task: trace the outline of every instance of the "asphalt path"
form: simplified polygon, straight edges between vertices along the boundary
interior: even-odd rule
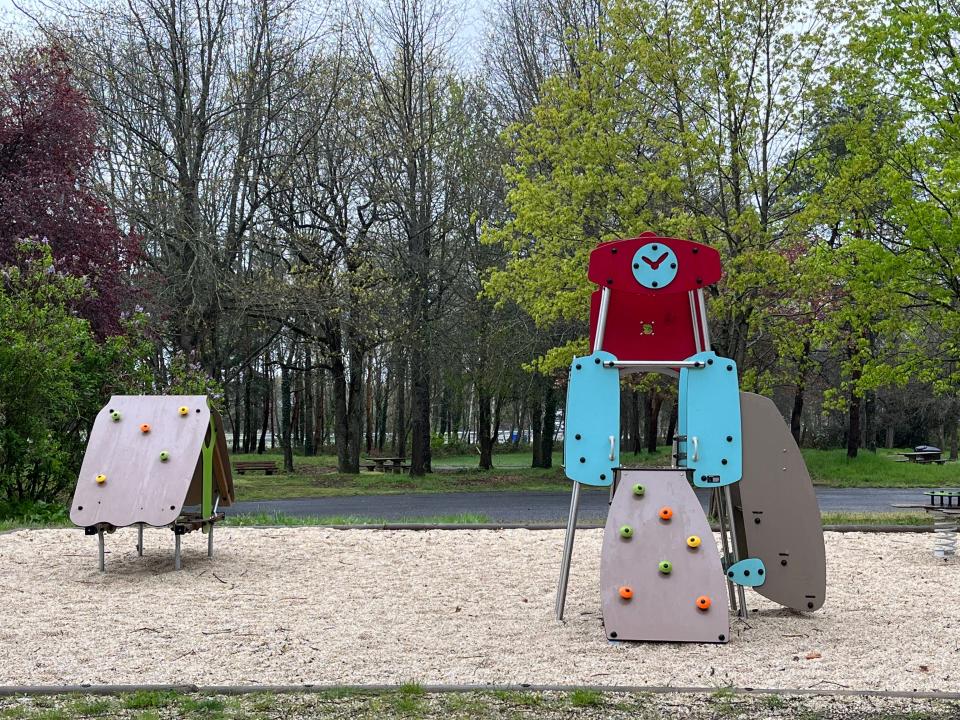
[[[570,499],[569,494],[560,492],[500,492],[485,492],[349,496],[239,502],[227,509],[228,514],[279,513],[292,516],[351,516],[381,519],[391,522],[427,517],[445,516],[469,513],[484,515],[491,522],[518,523],[560,522],[566,520]],[[851,488],[817,488],[816,493],[821,510],[827,512],[891,512],[893,503],[926,502],[923,491],[930,488],[891,489]],[[581,493],[579,518],[584,521],[605,519],[609,491],[584,488]],[[709,491],[698,492],[701,502],[706,509]]]

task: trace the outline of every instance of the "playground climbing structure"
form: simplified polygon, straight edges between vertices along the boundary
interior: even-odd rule
[[[72,522],[98,538],[100,571],[104,570],[104,534],[126,526],[136,525],[138,529],[137,552],[143,555],[143,527],[171,527],[175,540],[175,567],[179,570],[181,562],[181,535],[200,529],[208,538],[208,555],[213,556],[213,525],[225,516],[218,507],[231,505],[235,497],[221,417],[210,407],[207,396],[113,396],[96,417],[88,442],[70,511]]]
[[[718,251],[698,243],[646,233],[636,238],[601,244],[591,254],[587,277],[598,286],[591,300],[591,355],[572,360],[568,387],[564,457],[566,475],[574,482],[556,602],[556,619],[563,619],[581,485],[611,488],[611,500],[601,553],[601,601],[607,637],[615,640],[726,642],[729,638],[729,608],[746,617],[745,587],[793,610],[812,611],[823,605],[825,590],[825,556],[819,510],[804,461],[775,404],[760,395],[740,392],[736,363],[712,352],[703,290],[721,279],[721,265]],[[658,372],[678,380],[678,428],[673,447],[673,468],[625,468],[620,463],[620,378],[637,372]],[[717,545],[693,488],[712,490],[719,517],[721,550]]]

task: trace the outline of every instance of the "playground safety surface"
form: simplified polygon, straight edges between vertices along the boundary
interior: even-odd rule
[[[960,562],[934,559],[929,534],[825,533],[829,588],[823,609],[811,615],[794,614],[748,592],[749,619],[733,622],[729,645],[608,644],[600,624],[598,583],[601,530],[578,532],[564,624],[555,623],[552,613],[563,531],[545,530],[384,531],[313,528],[226,528],[217,530],[216,556],[209,561],[201,535],[184,540],[183,571],[173,571],[171,532],[147,530],[144,558],[136,557],[136,530],[126,529],[107,537],[107,573],[97,572],[95,542],[78,530],[19,531],[0,536],[0,591],[7,600],[0,628],[0,685],[190,683],[199,685],[419,683],[735,687],[831,690],[956,691],[960,683]]]

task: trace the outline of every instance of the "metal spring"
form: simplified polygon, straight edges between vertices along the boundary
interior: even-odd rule
[[[934,528],[935,535],[934,542],[934,548],[933,552],[935,557],[942,558],[952,557],[956,554],[958,526],[956,520],[951,517],[938,513],[935,515]]]

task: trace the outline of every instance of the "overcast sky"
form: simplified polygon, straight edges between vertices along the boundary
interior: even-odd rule
[[[452,0],[459,6],[463,7],[463,12],[455,13],[459,19],[460,27],[454,50],[457,59],[464,67],[472,67],[478,60],[486,25],[485,9],[489,4],[489,0]],[[0,28],[7,30],[19,28],[30,29],[32,22],[14,6],[14,0],[0,0]],[[19,5],[29,8],[36,0],[16,0]]]

